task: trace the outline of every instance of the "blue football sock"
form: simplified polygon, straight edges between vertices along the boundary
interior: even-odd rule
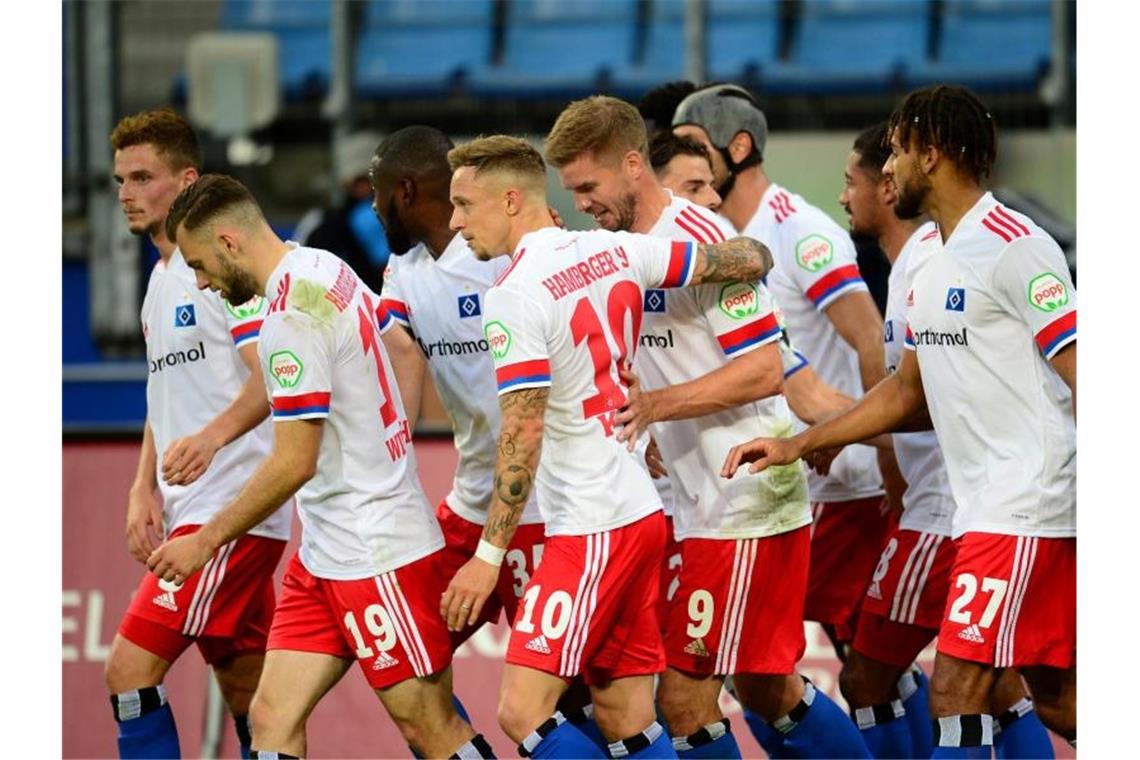
[[[911,668],[901,677],[898,683],[899,694],[904,706],[911,739],[913,758],[929,758],[933,750],[933,739],[932,722],[929,707],[929,680],[925,673],[919,666],[912,664]]]
[[[555,712],[553,716],[546,721],[537,729],[525,738],[518,748],[522,757],[545,758],[606,758],[605,754],[584,734],[572,723],[568,722],[560,712]]]
[[[1030,699],[1024,698],[997,717],[1000,731],[995,729],[993,741],[995,757],[999,760],[1015,760],[1035,758],[1044,758],[1050,760],[1054,757],[1053,747],[1046,728],[1041,722]]]
[[[729,720],[725,718],[715,723],[707,725],[690,735],[683,737],[672,737],[672,744],[678,758],[690,759],[721,758],[736,760],[742,757],[739,747],[731,731]]]
[[[846,714],[825,694],[816,690],[811,682],[805,682],[805,692],[802,701],[786,715],[773,722],[773,726],[785,735],[785,745],[791,757],[806,758],[871,758],[859,731]]]
[[[456,711],[462,719],[470,725],[471,725],[471,721],[467,712],[463,704],[460,700],[457,695],[453,694],[452,697],[452,702]]]
[[[670,738],[659,722],[654,721],[643,731],[631,737],[610,743],[608,747],[610,758],[678,758]]]
[[[251,732],[249,724],[248,715],[233,715],[235,728],[239,744],[239,753],[242,760],[249,760],[251,748]]]
[[[742,706],[744,719],[754,737],[768,756],[774,760],[778,760],[791,757],[785,744],[785,735],[774,728],[758,714]]]
[[[180,758],[179,738],[172,711],[167,701],[166,688],[162,684],[110,696],[110,698],[118,728],[118,745],[121,758]]]
[[[935,746],[931,758],[990,758],[993,744],[992,716],[985,714],[966,714],[941,717],[932,722]]]
[[[566,719],[575,725],[578,730],[589,738],[604,754],[608,752],[608,741],[604,736],[593,717],[593,704],[586,704],[582,708],[571,711],[565,714]]]
[[[912,751],[909,727],[905,719],[905,710],[901,701],[896,699],[888,703],[855,709],[854,718],[865,744],[873,758],[903,758],[916,757]]]

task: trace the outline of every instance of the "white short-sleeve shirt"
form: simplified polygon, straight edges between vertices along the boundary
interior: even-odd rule
[[[944,454],[957,507],[953,527],[954,537],[972,531],[1024,536],[1065,537],[1075,536],[1076,496],[1075,426],[1070,392],[1048,361],[1076,339],[1077,298],[1061,248],[1027,216],[1005,207],[987,193],[962,218],[942,248],[915,273],[908,296],[907,349],[916,350],[928,407]]]
[[[367,578],[406,565],[444,546],[442,534],[419,481],[409,425],[377,322],[378,299],[343,261],[325,250],[297,247],[288,252],[269,277],[266,292],[272,300],[261,330],[259,351],[276,423],[310,419],[324,420],[316,473],[296,494],[303,531],[299,557],[308,571],[318,577],[343,580]]]
[[[380,314],[382,332],[398,324],[409,329],[426,357],[433,383],[453,429],[454,441],[459,457],[451,491],[445,498],[452,511],[471,522],[484,525],[492,493],[500,423],[494,364],[481,326],[487,290],[510,264],[509,257],[498,257],[486,262],[476,258],[460,234],[455,236],[437,261],[422,243],[404,254],[392,257],[385,273]],[[519,521],[522,525],[542,522],[534,490]]]
[[[216,293],[198,288],[195,275],[176,248],[168,262],[157,262],[150,276],[141,312],[148,361],[147,418],[153,434],[157,457],[156,474],[164,505],[164,527],[167,533],[184,525],[204,524],[235,497],[270,450],[273,433],[268,419],[216,452],[210,467],[192,484],[176,487],[163,482],[161,471],[165,450],[177,439],[199,431],[232,403],[250,375],[236,348],[256,342],[268,305],[260,297],[234,308]],[[287,540],[291,532],[291,501],[249,531],[252,535]]]

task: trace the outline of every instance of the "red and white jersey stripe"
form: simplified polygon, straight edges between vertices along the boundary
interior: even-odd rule
[[[573,677],[581,671],[583,651],[589,638],[590,623],[597,606],[598,589],[610,558],[610,531],[586,535],[586,553],[585,566],[576,591],[569,621],[567,637],[562,650],[559,674],[566,677]]]
[[[1018,537],[1014,557],[1014,562],[1008,587],[1006,593],[996,644],[994,666],[999,667],[1010,667],[1014,665],[1014,646],[1018,621],[1037,554],[1038,542],[1037,537]]]

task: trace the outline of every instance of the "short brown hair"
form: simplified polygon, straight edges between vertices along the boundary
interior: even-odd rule
[[[240,209],[256,218],[264,219],[262,212],[251,192],[238,180],[224,174],[206,174],[182,191],[172,203],[165,222],[166,235],[170,241],[176,240],[177,231],[180,225],[188,232],[192,232],[225,213]]]
[[[570,103],[558,117],[545,142],[546,159],[557,168],[561,168],[585,153],[590,153],[599,158],[619,158],[634,149],[648,160],[648,140],[644,121],[636,108],[627,102],[609,96],[599,95]]]
[[[494,135],[480,138],[452,149],[447,154],[449,165],[453,172],[462,167],[473,167],[476,175],[486,172],[513,174],[517,176],[534,180],[541,186],[545,186],[546,170],[541,154],[524,139],[505,135]]]
[[[200,172],[203,164],[202,153],[195,133],[187,121],[169,107],[156,110],[144,111],[120,120],[110,135],[111,146],[116,151],[136,145],[151,144],[173,173],[191,167]]]
[[[669,131],[656,133],[650,143],[650,162],[654,170],[659,172],[675,157],[679,155],[690,155],[702,158],[708,163],[711,171],[712,163],[708,151],[703,144],[688,136],[678,136]]]

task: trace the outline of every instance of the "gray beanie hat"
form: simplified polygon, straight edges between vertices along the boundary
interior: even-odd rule
[[[707,132],[713,145],[724,150],[738,132],[745,131],[751,136],[756,151],[762,156],[766,145],[768,130],[765,116],[752,94],[737,85],[723,84],[707,86],[690,94],[677,106],[672,123],[674,127],[689,124],[699,126]]]

